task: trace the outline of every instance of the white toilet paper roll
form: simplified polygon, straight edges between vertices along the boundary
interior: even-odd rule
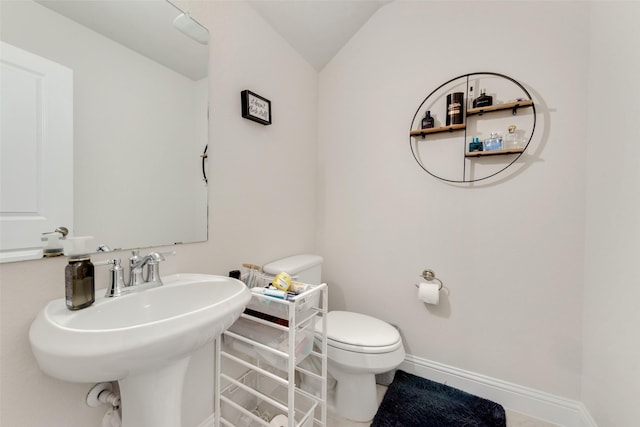
[[[279,414],[274,417],[270,422],[270,426],[275,427],[287,427],[288,425],[288,417],[282,414]]]
[[[420,282],[419,285],[419,289],[418,296],[420,300],[426,303],[436,305],[439,303],[439,298],[440,290],[439,292],[440,284],[438,283],[430,283]]]

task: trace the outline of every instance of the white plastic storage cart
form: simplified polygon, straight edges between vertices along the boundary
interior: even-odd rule
[[[327,356],[326,319],[328,299],[326,284],[308,285],[308,290],[287,301],[254,293],[244,313],[216,342],[216,381],[214,413],[215,426],[252,427],[264,426],[311,427],[325,427],[327,420]]]

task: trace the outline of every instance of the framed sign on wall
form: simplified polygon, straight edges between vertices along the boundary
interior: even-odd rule
[[[242,117],[265,125],[270,125],[272,122],[271,101],[248,90],[243,90],[241,93]]]

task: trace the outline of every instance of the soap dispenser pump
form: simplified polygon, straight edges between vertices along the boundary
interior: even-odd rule
[[[64,251],[61,239],[65,239],[68,233],[68,229],[65,227],[59,227],[54,230],[55,231],[43,233],[42,234],[41,240],[47,243],[43,249],[43,257],[54,257],[62,255]]]
[[[68,264],[65,269],[65,287],[66,305],[69,310],[78,310],[92,305],[95,301],[94,266],[90,259],[89,252],[86,247],[86,242],[93,237],[85,236],[81,237],[69,238],[70,246]]]

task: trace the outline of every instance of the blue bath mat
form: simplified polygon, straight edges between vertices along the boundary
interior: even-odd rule
[[[438,383],[398,370],[388,389],[370,427],[506,427],[506,418],[504,408],[498,404],[443,384]]]

